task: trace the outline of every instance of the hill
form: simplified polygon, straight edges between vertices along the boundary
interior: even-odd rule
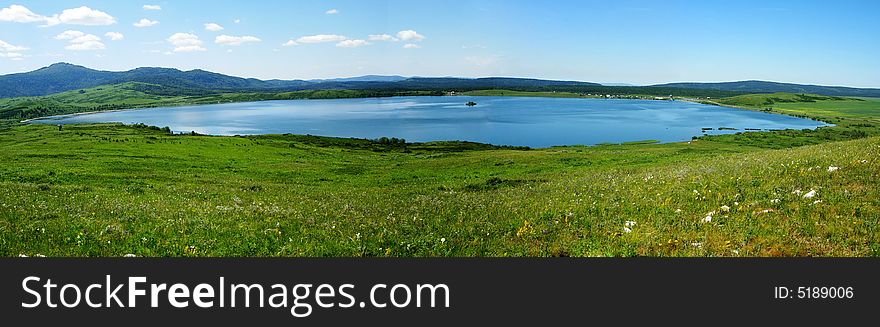
[[[655,87],[665,87],[727,91],[741,92],[746,93],[777,93],[781,92],[792,93],[807,93],[828,96],[846,96],[869,97],[880,97],[880,89],[833,86],[808,85],[762,81],[738,81],[736,82],[708,83],[675,83],[652,85]]]
[[[472,79],[462,78],[406,78],[398,76],[366,76],[340,79],[308,81],[302,80],[263,80],[230,76],[198,69],[187,71],[169,68],[144,67],[120,72],[95,70],[81,66],[65,63],[58,63],[30,72],[0,76],[0,98],[27,96],[39,96],[105,85],[132,82],[138,82],[191,90],[234,92],[275,92],[328,89],[379,90],[464,90],[483,88],[537,88],[561,86],[599,86],[599,84],[585,82],[493,77]]]

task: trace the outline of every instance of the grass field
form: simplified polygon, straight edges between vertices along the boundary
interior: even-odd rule
[[[403,144],[289,135],[230,137],[170,135],[158,130],[119,125],[17,126],[0,131],[0,255],[119,256],[130,253],[142,256],[738,256],[880,256],[878,177],[880,173],[880,138],[873,123],[880,115],[880,100],[826,99],[765,104],[766,99],[724,98],[731,105],[836,120],[838,126],[817,131],[782,131],[706,137],[684,143],[611,145],[523,150],[464,143]]]

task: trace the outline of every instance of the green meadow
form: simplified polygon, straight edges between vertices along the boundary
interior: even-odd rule
[[[232,137],[172,135],[156,128],[110,124],[53,126],[8,124],[0,133],[0,256],[97,256],[439,256],[880,256],[880,186],[880,99],[859,99],[783,94],[765,94],[716,99],[713,103],[819,119],[836,125],[817,130],[760,132],[701,137],[688,142],[660,144],[645,142],[538,149],[506,148],[463,142],[412,143],[290,135]],[[57,101],[45,98],[3,100],[3,109],[15,102],[19,112],[45,107],[39,101]],[[194,95],[187,98],[155,98],[165,104],[192,102]],[[97,99],[84,107],[99,107],[108,100]],[[85,97],[88,93],[68,93],[73,97]]]

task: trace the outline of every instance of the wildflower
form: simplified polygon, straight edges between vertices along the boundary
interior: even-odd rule
[[[865,164],[869,163],[868,162],[868,160],[861,160],[860,163]]]
[[[723,212],[728,212],[730,211],[730,207],[726,205],[724,205],[720,207],[720,210]]]
[[[701,249],[702,249],[703,245],[703,243],[701,242],[693,242],[695,243],[691,243],[691,246]]]
[[[442,238],[440,239],[441,243],[445,243],[446,239],[444,238]]]
[[[827,170],[829,172],[834,172],[838,170],[839,168],[840,167],[833,166],[829,166]]]
[[[816,190],[811,190],[811,191],[803,195],[804,196],[802,197],[807,199],[815,197],[817,194]]]
[[[799,189],[798,189],[794,191],[793,190],[792,194],[799,195],[803,194],[801,193],[803,192]]]
[[[38,257],[43,258],[47,256],[40,254],[39,254],[35,254],[34,257]]]
[[[764,214],[776,211],[773,209],[765,209],[757,212],[756,211],[756,215]]]
[[[25,258],[28,257],[27,255],[23,254],[19,254],[19,257]]]
[[[822,202],[822,200],[817,200],[813,202],[812,205],[814,205],[818,204]]]
[[[636,222],[634,221],[625,221],[625,226],[628,227],[632,227],[636,225]]]
[[[712,218],[715,213],[715,211],[711,211],[713,212],[709,212],[706,217],[701,220],[702,223],[707,223],[712,221]]]
[[[129,254],[125,254],[123,257],[129,258],[132,257],[138,257],[134,254],[128,253]]]
[[[680,213],[683,211],[681,209],[677,209],[676,208],[675,213]]]
[[[777,198],[775,199],[770,200],[770,203],[779,203],[780,201],[781,200]]]
[[[624,227],[623,230],[624,233],[630,233],[632,230],[630,228],[626,227]]]

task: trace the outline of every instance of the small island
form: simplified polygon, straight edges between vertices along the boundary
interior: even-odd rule
[[[475,106],[478,104],[472,101],[470,101],[465,104],[470,107],[471,106]]]

